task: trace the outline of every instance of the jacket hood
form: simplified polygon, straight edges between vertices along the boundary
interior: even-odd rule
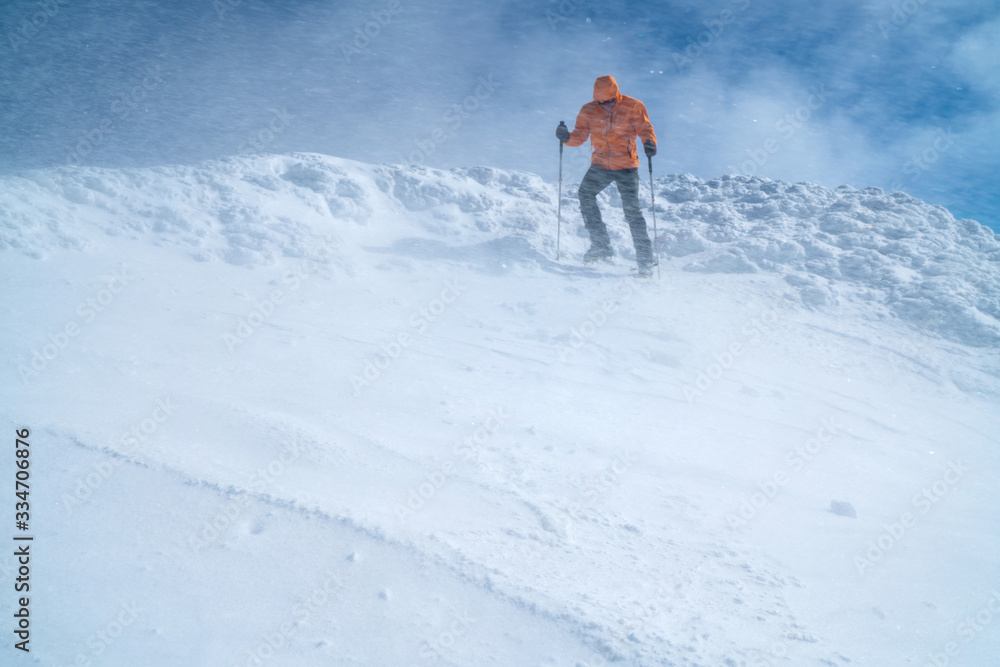
[[[611,99],[618,99],[620,95],[618,84],[612,75],[597,77],[594,87],[594,101],[598,102]]]

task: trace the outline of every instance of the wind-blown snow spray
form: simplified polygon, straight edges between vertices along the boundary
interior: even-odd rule
[[[111,102],[110,107],[110,114],[105,116],[89,131],[83,134],[66,156],[66,163],[79,166],[83,160],[105,143],[110,136],[152,92],[164,83],[159,65],[148,66],[143,72],[141,80]]]
[[[282,107],[281,109],[271,109],[271,115],[266,126],[251,132],[248,136],[246,141],[242,142],[238,148],[239,154],[259,154],[263,152],[264,148],[284,132],[293,116],[288,113],[287,108]]]
[[[928,146],[918,153],[913,155],[902,167],[904,178],[900,181],[893,181],[889,187],[892,192],[902,191],[910,180],[917,182],[925,172],[929,171],[938,160],[956,144],[957,138],[952,132],[951,127],[938,129],[933,139]]]
[[[877,26],[881,33],[883,40],[888,40],[892,33],[900,31],[910,20],[929,0],[904,0],[901,2],[895,2],[892,6],[893,12],[889,20],[881,19],[877,22]]]
[[[736,6],[736,10],[726,9],[719,11],[718,18],[713,18],[702,22],[706,29],[693,36],[688,38],[688,44],[682,52],[672,52],[672,60],[678,72],[689,66],[704,54],[706,49],[715,43],[723,34],[728,26],[734,23],[740,14],[750,8],[751,0],[730,0]]]
[[[43,0],[37,3],[39,10],[27,13],[17,25],[16,31],[8,31],[7,38],[12,49],[16,54],[25,45],[40,34],[43,29],[48,26],[51,20],[58,15],[61,5],[66,7],[70,4],[69,0]]]
[[[402,10],[400,0],[389,0],[384,9],[371,11],[369,20],[353,29],[353,39],[340,45],[340,50],[346,64],[350,64],[353,56],[371,52],[367,49],[372,43]]]
[[[478,77],[478,83],[472,94],[464,98],[460,104],[452,104],[441,117],[442,125],[433,129],[425,139],[415,139],[416,150],[409,153],[405,159],[406,163],[414,165],[423,164],[436,150],[438,146],[445,143],[455,135],[467,119],[471,117],[473,113],[479,110],[484,102],[489,99],[501,84],[493,80],[492,73],[485,77]]]
[[[741,163],[739,171],[742,175],[750,177],[757,175],[760,168],[766,165],[771,156],[779,152],[783,146],[781,140],[788,143],[796,134],[828,101],[825,85],[821,85],[809,94],[804,103],[775,123],[774,127],[777,134],[768,137],[760,147],[746,151],[750,158]]]
[[[552,31],[557,30],[557,24],[561,22],[567,22],[587,0],[562,0],[559,4],[555,13],[552,9],[546,10],[546,18]]]

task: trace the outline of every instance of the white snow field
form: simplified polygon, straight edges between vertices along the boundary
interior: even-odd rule
[[[116,170],[67,167],[0,179],[0,279],[2,283],[2,415],[5,426],[1,539],[31,534],[29,654],[14,648],[18,566],[12,545],[0,555],[2,665],[85,666],[575,665],[792,666],[995,665],[1000,651],[1000,242],[991,230],[905,195],[738,177],[665,176],[655,179],[662,276],[641,281],[630,274],[631,243],[614,186],[600,198],[620,259],[599,269],[579,266],[586,243],[572,186],[565,188],[560,262],[556,262],[556,185],[536,175],[482,168],[452,170],[365,164],[314,154],[246,156],[187,167]],[[30,429],[30,529],[15,530],[15,432]]]

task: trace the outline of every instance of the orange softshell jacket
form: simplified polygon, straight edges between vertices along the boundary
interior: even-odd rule
[[[578,114],[574,129],[565,146],[580,146],[590,137],[592,148],[591,164],[610,170],[638,168],[639,164],[635,138],[638,134],[644,142],[649,141],[656,143],[656,138],[644,104],[637,99],[620,94],[618,86],[613,76],[602,76],[596,80],[594,88],[594,101],[584,105]],[[597,102],[616,98],[616,103],[611,111],[605,111]]]

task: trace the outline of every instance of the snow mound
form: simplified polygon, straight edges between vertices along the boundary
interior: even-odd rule
[[[375,166],[314,154],[223,159],[199,165],[120,170],[67,167],[0,179],[0,249],[12,248],[39,259],[57,248],[86,250],[94,241],[94,226],[111,236],[150,239],[154,244],[185,248],[192,258],[203,261],[218,260],[247,267],[274,264],[279,257],[319,259],[344,258],[341,243],[386,238],[386,226],[402,222],[398,236],[411,236],[416,232],[447,238],[462,237],[464,232],[536,232],[554,204],[552,189],[537,176],[483,168],[447,172],[420,167]],[[375,236],[359,232],[374,220],[378,221]]]
[[[93,226],[110,235],[149,239],[157,245],[181,247],[195,259],[249,266],[272,264],[282,257],[320,259],[354,272],[343,244],[432,241],[431,250],[487,244],[513,261],[546,261],[555,254],[556,187],[536,175],[482,167],[443,171],[420,166],[372,165],[316,154],[232,158],[199,165],[120,170],[67,167],[0,179],[0,248],[13,248],[38,258],[58,248],[85,250],[94,242]],[[957,343],[981,347],[1000,344],[1000,242],[991,230],[971,220],[957,220],[946,210],[901,193],[887,195],[877,188],[826,187],[729,175],[706,181],[686,174],[661,177],[655,181],[660,253],[665,258],[683,258],[685,270],[709,273],[777,273],[792,288],[790,293],[807,308],[819,309],[847,302],[866,303],[873,318],[895,317]],[[564,193],[562,246],[570,258],[582,252],[587,243],[575,201],[577,186],[567,186]],[[615,188],[601,193],[602,207],[616,245],[624,257],[634,257]]]
[[[854,189],[845,185],[834,190],[807,183],[794,184],[759,178],[730,176],[704,181],[688,174],[661,178],[656,183],[658,210],[662,210],[661,253],[688,260],[685,270],[718,273],[779,272],[806,306],[817,308],[846,299],[882,306],[903,320],[956,342],[977,346],[992,346],[1000,342],[1000,241],[992,231],[972,220],[956,221],[948,211],[899,192],[887,196],[880,188]]]

